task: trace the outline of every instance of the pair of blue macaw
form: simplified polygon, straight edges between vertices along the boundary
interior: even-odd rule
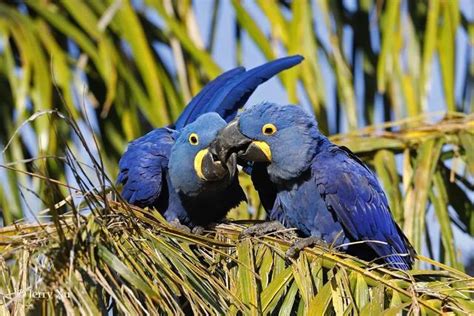
[[[167,220],[179,222],[189,226],[199,225],[204,226],[223,219],[229,210],[245,200],[245,195],[239,185],[236,166],[238,160],[250,175],[269,218],[291,228],[296,228],[303,237],[310,237],[337,246],[358,257],[383,263],[390,267],[406,270],[411,268],[415,254],[409,242],[391,216],[387,200],[374,174],[352,153],[346,148],[335,145],[319,132],[316,121],[297,106],[266,103],[258,104],[245,110],[236,117],[238,109],[243,106],[253,91],[262,83],[281,71],[302,62],[302,56],[292,56],[273,61],[248,71],[241,68],[230,70],[209,83],[189,104],[173,126],[157,129],[131,143],[120,162],[119,182],[123,184],[122,196],[129,202],[141,206],[153,206],[162,212]]]
[[[236,116],[237,112],[245,103],[258,86],[280,72],[301,62],[303,58],[299,56],[291,56],[273,61],[247,71],[242,67],[235,68],[224,73],[206,85],[189,103],[173,125],[156,129],[130,143],[119,163],[119,173],[117,182],[123,185],[122,190],[122,197],[130,203],[142,207],[154,207],[159,210],[169,222],[193,227],[204,226],[223,219],[229,210],[247,199],[236,177],[236,154],[230,155],[225,164],[221,164],[217,157],[209,152],[208,147],[222,128]]]

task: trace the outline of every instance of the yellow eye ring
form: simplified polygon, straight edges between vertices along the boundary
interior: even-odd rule
[[[199,138],[197,134],[195,133],[191,133],[189,136],[188,140],[191,145],[195,146],[199,144]]]
[[[274,134],[275,132],[276,134],[277,129],[275,125],[270,123],[266,123],[262,128],[262,133],[265,135],[269,136]]]

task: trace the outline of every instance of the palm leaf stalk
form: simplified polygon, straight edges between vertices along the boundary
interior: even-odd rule
[[[304,250],[296,260],[287,261],[283,255],[295,237],[287,233],[283,233],[255,238],[238,239],[243,227],[242,223],[225,223],[208,230],[201,236],[192,235],[169,226],[156,211],[132,207],[108,200],[109,207],[97,209],[87,216],[76,217],[70,212],[60,216],[61,227],[66,239],[60,240],[57,227],[50,222],[3,228],[0,232],[0,244],[2,248],[1,288],[3,301],[2,308],[5,313],[33,310],[60,310],[70,313],[99,313],[108,309],[122,313],[151,313],[164,312],[177,314],[200,313],[216,314],[241,312],[254,314],[290,311],[307,314],[344,313],[363,313],[373,310],[397,313],[403,311],[432,314],[450,311],[461,314],[473,310],[472,295],[474,279],[461,272],[435,262],[434,270],[392,271],[366,263],[323,246]],[[53,293],[53,299],[35,297]],[[98,195],[95,203],[105,204]]]
[[[68,148],[65,153],[65,163],[71,168],[77,183],[72,185],[34,173],[30,174],[48,183],[65,187],[74,195],[40,212],[36,224],[20,223],[0,229],[1,270],[0,274],[1,308],[5,314],[32,311],[96,314],[111,311],[115,313],[234,314],[241,312],[245,314],[297,313],[304,314],[388,312],[393,313],[405,312],[433,314],[450,311],[461,314],[473,310],[472,297],[474,279],[461,271],[421,256],[418,258],[429,270],[395,271],[351,257],[328,245],[321,245],[303,251],[297,259],[286,259],[285,254],[296,235],[290,230],[259,237],[240,239],[239,235],[245,225],[255,221],[237,221],[221,224],[206,230],[203,235],[194,235],[170,226],[156,210],[136,208],[123,202],[106,175],[100,157],[91,159],[96,174],[87,173],[85,165],[73,157]],[[452,133],[465,132],[464,124],[470,125],[464,116],[443,121]],[[53,112],[74,129],[91,156],[93,151],[75,122],[66,115]],[[412,129],[400,131],[399,135],[411,135]]]

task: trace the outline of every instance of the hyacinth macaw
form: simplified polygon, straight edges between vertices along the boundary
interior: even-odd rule
[[[211,146],[211,150],[223,163],[233,154],[237,152],[239,158],[254,162],[251,171],[251,176],[262,203],[271,220],[278,221],[286,227],[297,228],[302,235],[313,241],[317,239],[341,248],[361,259],[383,263],[390,267],[406,270],[411,268],[415,253],[408,240],[392,218],[386,197],[373,172],[347,148],[335,145],[319,132],[317,122],[298,106],[288,105],[284,106],[266,103],[251,107],[244,111],[221,132]],[[366,241],[362,243],[349,243],[358,241]]]
[[[193,227],[198,225],[203,226],[222,218],[228,210],[246,198],[234,176],[236,166],[233,160],[223,166],[219,161],[215,161],[206,148],[219,129],[225,126],[225,123],[233,119],[237,113],[258,86],[280,72],[301,62],[303,58],[299,56],[291,56],[278,59],[247,71],[242,67],[235,68],[224,73],[209,83],[190,102],[173,125],[156,129],[130,143],[119,163],[118,183],[122,184],[122,196],[127,202],[142,207],[154,207],[161,212],[168,221]],[[203,113],[216,112],[216,113],[199,118]],[[223,202],[222,197],[229,198]]]

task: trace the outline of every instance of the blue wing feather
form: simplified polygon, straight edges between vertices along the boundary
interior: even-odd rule
[[[191,122],[204,113],[212,112],[216,112],[228,122],[236,116],[238,109],[244,105],[250,96],[260,84],[264,83],[275,75],[284,70],[292,67],[304,60],[302,56],[296,55],[277,59],[247,71],[243,67],[236,68],[226,72],[215,79],[208,84],[203,89],[189,104],[177,120],[174,127],[178,130]]]
[[[165,128],[160,128],[154,130],[130,143],[126,151],[119,162],[119,174],[116,182],[123,184],[122,193],[123,198],[134,205],[143,206],[158,206],[159,202],[160,193],[165,180],[166,173],[168,166],[168,160],[172,145],[174,144],[177,132],[171,129]]]
[[[313,172],[316,177],[316,181],[319,192],[325,201],[328,208],[333,213],[344,228],[346,234],[353,240],[366,240],[369,247],[373,249],[378,256],[393,267],[408,269],[412,266],[414,252],[404,234],[393,220],[391,215],[386,197],[375,176],[365,165],[346,149],[333,145],[330,149],[317,155],[313,168]],[[387,244],[368,242],[371,240],[379,241]]]
[[[214,111],[221,115],[227,122],[231,121],[236,115],[239,108],[245,105],[246,101],[259,85],[265,82],[283,70],[290,68],[300,63],[304,58],[298,55],[281,58],[275,60],[247,71],[240,74],[230,81],[220,90],[218,95],[215,96],[213,100],[204,107],[203,112],[209,112]]]
[[[182,113],[178,118],[175,123],[173,127],[177,130],[181,129],[188,124],[192,122],[198,117],[203,114],[210,111],[205,110],[205,106],[220,90],[223,87],[230,81],[241,73],[245,72],[245,68],[241,67],[238,67],[225,72],[217,77],[206,85],[190,102],[185,108]]]

